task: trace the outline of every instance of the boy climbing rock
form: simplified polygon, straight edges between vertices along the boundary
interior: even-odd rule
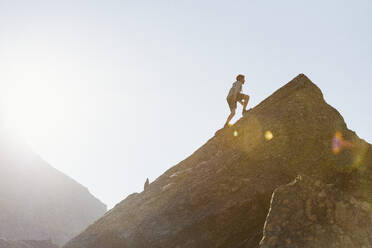
[[[228,103],[231,112],[227,119],[226,123],[225,123],[224,127],[228,127],[231,120],[234,117],[237,105],[237,101],[238,102],[243,105],[243,109],[242,112],[243,116],[247,111],[246,108],[249,100],[249,96],[241,93],[242,89],[242,85],[244,84],[245,80],[245,76],[241,74],[238,74],[236,78],[236,82],[234,82],[230,90],[226,99]]]

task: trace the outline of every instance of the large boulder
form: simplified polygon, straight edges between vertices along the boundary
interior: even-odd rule
[[[342,247],[349,248],[372,247],[372,213],[370,203],[362,200],[358,200],[350,194],[346,194],[341,190],[330,184],[325,184],[318,180],[313,180],[309,177],[305,176],[298,176],[293,182],[286,185],[281,186],[274,191],[271,202],[270,210],[265,223],[263,232],[264,236],[260,243],[259,248],[290,247],[306,248],[310,247],[327,248],[333,248]]]

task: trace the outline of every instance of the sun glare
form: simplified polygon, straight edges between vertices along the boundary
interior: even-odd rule
[[[62,99],[65,91],[48,80],[48,73],[45,73],[46,78],[34,74],[36,72],[28,73],[29,69],[24,68],[20,64],[19,69],[20,71],[24,69],[19,77],[15,74],[11,77],[7,78],[7,85],[2,88],[1,101],[1,116],[2,124],[10,135],[27,139],[34,138],[42,138],[48,139],[48,135],[50,135],[51,131],[55,132],[57,127],[64,125],[63,120],[63,115],[66,109],[69,104],[67,99]],[[41,73],[39,68],[32,68],[37,70]]]
[[[273,139],[274,136],[273,135],[271,131],[266,131],[264,135],[264,136],[266,140],[270,140]]]
[[[36,133],[39,135],[46,131],[45,129],[45,125],[48,121],[47,119],[53,118],[52,112],[53,104],[48,104],[42,96],[34,91],[35,90],[25,89],[14,89],[7,94],[6,98],[2,98],[2,117],[5,126],[13,135],[23,137],[35,135]]]
[[[352,143],[349,141],[344,140],[343,136],[341,132],[337,131],[334,136],[332,140],[332,150],[335,155],[339,154],[342,150],[346,148],[350,148],[352,147]]]

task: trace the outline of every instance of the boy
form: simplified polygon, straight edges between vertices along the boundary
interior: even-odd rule
[[[228,117],[224,127],[228,127],[231,120],[235,114],[235,111],[237,106],[237,102],[238,102],[243,105],[243,109],[242,113],[243,115],[247,112],[246,108],[249,100],[249,96],[241,93],[242,89],[242,85],[244,84],[245,80],[245,76],[241,74],[238,74],[236,78],[237,81],[233,83],[233,84],[230,90],[226,99],[230,108],[231,113]]]

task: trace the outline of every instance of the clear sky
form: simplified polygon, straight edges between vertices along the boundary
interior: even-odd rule
[[[242,89],[251,96],[250,107],[254,106],[300,73],[304,73],[321,88],[327,102],[338,109],[351,129],[367,141],[372,142],[371,88],[372,40],[372,2],[368,0],[350,1],[247,0],[243,1],[161,1],[67,0],[63,1],[41,0],[0,0],[0,119],[2,126],[25,141],[50,164],[87,187],[96,196],[111,207],[131,193],[141,191],[147,176],[152,182],[167,169],[184,159],[213,136],[215,131],[223,126],[229,112],[225,97],[237,73],[246,74],[246,83]]]

